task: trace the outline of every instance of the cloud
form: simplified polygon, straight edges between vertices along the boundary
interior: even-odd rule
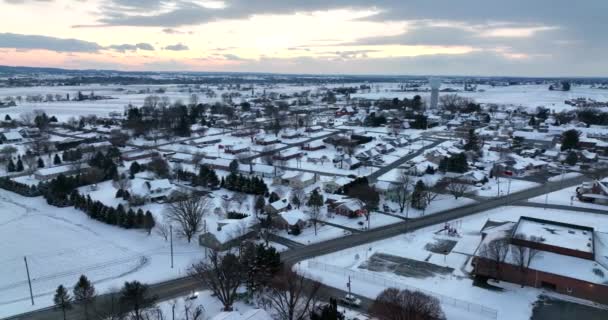
[[[177,51],[184,51],[189,50],[189,48],[188,46],[181,43],[177,43],[179,44],[169,45],[163,48],[164,50]]]
[[[163,31],[161,32],[168,34],[193,34],[193,32],[191,31],[182,31],[172,28],[165,28],[161,30]]]
[[[40,49],[61,52],[96,52],[102,49],[102,46],[94,42],[75,39],[67,39],[37,35],[28,35],[9,33],[0,33],[0,48],[10,48],[28,50]]]
[[[140,43],[136,44],[129,44],[111,45],[105,48],[121,52],[134,51],[140,50],[147,51],[154,51],[155,49],[151,44],[145,43]]]
[[[243,58],[239,56],[232,54],[222,54],[224,55],[220,55],[226,60],[235,61],[244,61],[249,60],[244,58]]]

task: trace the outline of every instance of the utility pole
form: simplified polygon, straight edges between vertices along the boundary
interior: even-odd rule
[[[351,280],[350,276],[348,276],[348,280],[347,284],[348,292],[349,296],[351,296]]]
[[[29,288],[31,300],[32,307],[34,304],[34,302],[33,293],[31,281],[28,264],[27,259],[24,255],[24,259],[25,265],[28,281]]]
[[[171,261],[171,266],[172,270],[174,266],[173,251],[173,244],[172,229],[172,225],[170,225],[170,243]]]

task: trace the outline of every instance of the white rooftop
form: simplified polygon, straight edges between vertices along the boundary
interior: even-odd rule
[[[575,250],[583,252],[593,253],[593,232],[579,228],[566,226],[558,224],[538,222],[526,219],[521,219],[517,226],[515,233],[516,235],[521,234],[525,235],[529,239],[532,237],[536,237],[543,244]]]

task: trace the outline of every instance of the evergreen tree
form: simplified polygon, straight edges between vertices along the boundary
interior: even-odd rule
[[[572,151],[570,151],[567,156],[565,160],[565,163],[571,166],[575,166],[578,161],[578,156],[576,152]]]
[[[123,196],[123,189],[118,189],[115,195],[115,198],[122,198]]]
[[[263,211],[266,204],[265,201],[264,197],[260,195],[256,198],[255,207],[256,213],[261,214]]]
[[[278,194],[274,192],[272,192],[269,197],[268,202],[271,203],[275,202],[279,200],[280,200],[280,198]]]
[[[17,172],[22,172],[24,169],[23,163],[21,159],[19,158],[17,162],[16,169]]]
[[[530,119],[528,125],[534,127],[532,126],[536,126],[536,119],[533,114]]]
[[[44,168],[45,165],[43,160],[41,159],[43,158],[38,158],[38,168]]]
[[[120,204],[117,206],[116,213],[116,225],[122,226],[126,225],[126,213],[122,204]]]
[[[301,205],[301,201],[298,197],[297,194],[293,194],[291,199],[291,203],[294,205],[299,209]]]
[[[151,212],[150,211],[146,211],[144,219],[144,226],[143,226],[147,231],[149,236],[151,234],[151,230],[154,228],[155,224],[155,220]]]
[[[139,173],[141,171],[141,167],[139,163],[136,161],[134,161],[131,165],[129,169],[130,173],[131,180],[133,177],[134,179],[135,174]]]
[[[60,165],[62,163],[60,157],[59,158],[58,154],[55,154],[53,162],[56,165]]]
[[[563,151],[573,149],[578,149],[579,140],[580,134],[577,130],[573,129],[565,131],[562,133],[561,142],[561,151]]]
[[[135,212],[130,208],[127,213],[124,222],[123,227],[127,229],[133,228],[135,224],[136,216],[135,217]]]
[[[10,115],[6,114],[5,119],[5,121],[12,121],[12,117],[11,119]]]
[[[8,164],[7,167],[7,171],[10,172],[14,172],[16,171],[16,167],[15,164],[12,159],[10,159]]]
[[[145,218],[143,210],[141,208],[137,210],[136,216],[136,220],[135,224],[136,228],[143,228],[144,226],[144,220]]]
[[[425,209],[427,204],[424,198],[425,196],[426,190],[426,186],[422,180],[418,180],[418,181],[415,186],[411,196],[411,204],[413,208],[421,210]]]
[[[470,129],[468,135],[467,141],[465,145],[464,144],[464,149],[468,151],[474,151],[479,152],[481,148],[478,137],[474,129]]]
[[[93,301],[95,297],[95,289],[93,285],[86,276],[82,275],[81,276],[76,284],[73,289],[74,300],[82,305],[84,310],[85,319],[89,320],[88,313],[88,307]]]
[[[66,310],[70,310],[72,306],[71,301],[72,303],[72,299],[70,296],[68,292],[63,285],[59,285],[56,291],[54,298],[54,302],[55,306],[61,309],[63,313],[63,319],[66,320]]]
[[[130,198],[131,197],[129,192],[128,190],[124,190],[122,196],[123,200],[128,201]]]
[[[239,169],[239,165],[238,160],[235,159],[231,161],[229,165],[229,172],[236,175],[237,174],[238,174]]]

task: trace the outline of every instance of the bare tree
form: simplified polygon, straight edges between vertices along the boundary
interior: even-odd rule
[[[25,112],[20,114],[20,118],[21,122],[25,125],[30,126],[34,124],[34,120],[36,116],[34,113],[34,112],[29,111],[31,112]]]
[[[316,305],[317,298],[321,284],[314,280],[307,279],[302,275],[295,272],[288,267],[284,267],[272,280],[266,298],[281,320],[301,320],[308,319],[310,311],[314,309]]]
[[[454,180],[449,180],[446,188],[450,193],[452,195],[457,199],[460,197],[464,196],[466,193],[470,191],[470,185]]]
[[[413,188],[413,182],[407,171],[402,170],[399,175],[397,183],[393,185],[392,192],[399,205],[400,209],[400,213],[403,213],[404,209],[406,208],[411,196],[411,191]]]
[[[170,232],[169,227],[166,223],[157,223],[155,229],[157,234],[161,236],[166,241],[168,241],[169,236]]]
[[[494,265],[496,278],[500,279],[501,266],[506,259],[507,255],[509,251],[509,242],[507,238],[498,238],[492,240],[485,244],[480,248],[480,256],[490,261]]]
[[[511,254],[512,260],[516,263],[520,270],[521,276],[521,286],[524,287],[525,283],[525,278],[529,267],[531,263],[537,255],[539,251],[538,249],[532,248],[519,243],[517,241],[511,244]],[[537,241],[537,238],[535,236],[531,236],[529,240],[524,234],[515,234],[514,239],[522,241]]]
[[[188,301],[184,301],[184,311],[183,316],[184,320],[202,320],[204,317],[204,310],[203,306],[200,305],[194,306],[192,301],[190,300],[186,300]]]
[[[245,271],[238,257],[230,252],[222,256],[218,250],[212,250],[208,259],[200,261],[192,266],[189,272],[190,276],[200,281],[205,287],[210,289],[213,293],[223,305],[225,311],[232,311],[232,307],[237,295],[237,289],[243,284],[245,277]]]
[[[240,210],[240,208],[245,200],[247,199],[247,195],[244,193],[239,192],[235,192],[232,198],[232,200],[238,204]]]
[[[303,188],[301,186],[297,185],[292,189],[292,204],[296,198],[298,199],[295,204],[298,209],[300,208],[301,204],[303,204],[305,199],[305,192]]]
[[[113,180],[113,182],[112,183],[115,188],[119,190],[128,190],[131,186],[131,180],[129,180],[123,173],[117,180]]]
[[[383,291],[377,296],[369,310],[370,314],[375,318],[382,320],[437,320],[446,318],[438,299],[418,291],[402,290],[395,288],[388,288]]]
[[[197,232],[201,231],[204,216],[210,209],[210,204],[208,199],[209,198],[195,195],[187,195],[180,200],[173,202],[167,204],[166,217],[169,221],[176,223],[179,227],[179,231],[188,241],[190,243],[192,238]]]
[[[272,165],[274,161],[274,157],[276,153],[275,151],[274,153],[274,147],[270,146],[265,146],[262,151],[262,160],[265,164],[270,165]]]
[[[205,158],[205,153],[203,152],[197,152],[193,155],[192,156],[192,160],[196,174],[197,173],[200,168],[202,160]]]

